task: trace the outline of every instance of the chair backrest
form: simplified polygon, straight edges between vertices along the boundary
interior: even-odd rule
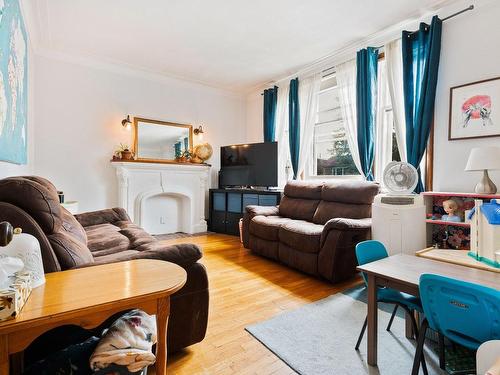
[[[437,275],[425,274],[420,277],[419,290],[424,312],[431,328],[441,333],[453,341],[470,349],[475,350],[484,342],[495,339],[500,339],[500,326],[498,322],[500,315],[500,291],[479,285]]]
[[[381,242],[373,240],[367,240],[357,244],[355,250],[357,260],[359,265],[361,265],[382,259],[388,257],[387,251],[385,247]],[[366,276],[363,272],[362,275],[366,285],[367,284],[367,280]]]

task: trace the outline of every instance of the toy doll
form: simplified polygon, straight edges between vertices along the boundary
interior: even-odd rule
[[[455,201],[451,199],[443,201],[443,208],[446,213],[446,214],[441,217],[441,220],[446,221],[455,222],[459,222],[463,221],[461,219],[456,213],[458,209],[458,205],[456,201]]]

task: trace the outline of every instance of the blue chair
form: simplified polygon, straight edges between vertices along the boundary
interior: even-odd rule
[[[500,291],[479,285],[437,275],[425,274],[420,277],[419,284],[420,296],[426,318],[423,322],[419,334],[413,366],[412,375],[418,374],[420,361],[424,357],[423,348],[427,329],[430,328],[454,342],[472,350],[477,350],[480,345],[488,340],[500,339]]]
[[[411,319],[413,330],[415,334],[415,338],[419,337],[417,324],[414,315],[413,311],[423,312],[421,302],[417,297],[389,288],[379,288],[377,292],[377,302],[381,302],[385,303],[394,304],[395,306],[387,327],[387,331],[390,331],[398,307],[403,308]],[[369,240],[357,243],[355,250],[358,263],[360,265],[366,264],[372,262],[388,257],[387,251],[385,247],[381,242],[373,240]],[[366,317],[354,350],[358,350],[367,326],[367,317]],[[424,357],[422,357],[422,367],[425,375],[427,370]],[[362,276],[366,285],[368,281],[366,275],[362,272]]]

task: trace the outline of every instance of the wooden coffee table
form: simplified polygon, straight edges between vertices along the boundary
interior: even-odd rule
[[[150,314],[156,314],[158,337],[156,352],[156,374],[161,375],[166,374],[166,334],[170,305],[170,295],[182,288],[186,281],[186,273],[184,269],[172,263],[158,260],[141,259],[46,274],[46,284],[33,290],[26,304],[19,315],[13,320],[0,322],[0,374],[9,374],[9,355],[23,351],[34,339],[49,330],[62,325],[74,324],[88,329],[97,327],[113,314],[134,308],[138,308]]]

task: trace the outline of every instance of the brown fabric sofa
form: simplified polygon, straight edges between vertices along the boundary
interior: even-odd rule
[[[141,258],[158,259],[175,263],[183,267],[187,272],[187,284],[171,297],[171,310],[168,328],[168,350],[172,352],[203,340],[207,327],[209,298],[207,274],[203,265],[197,261],[203,256],[200,249],[194,244],[183,244],[166,246],[132,222],[124,210],[120,208],[116,208],[80,214],[73,216],[59,204],[56,188],[47,180],[40,177],[13,177],[0,180],[0,221],[8,221],[15,227],[21,227],[23,231],[36,237],[41,245],[45,273]]]
[[[375,196],[380,191],[377,183],[362,181],[347,181],[328,183],[304,182],[292,181],[285,186],[284,195],[278,207],[247,206],[243,221],[243,245],[255,253],[281,262],[289,266],[309,274],[322,277],[332,282],[339,282],[355,275],[357,263],[354,250],[356,243],[370,238],[371,218],[371,205]]]

